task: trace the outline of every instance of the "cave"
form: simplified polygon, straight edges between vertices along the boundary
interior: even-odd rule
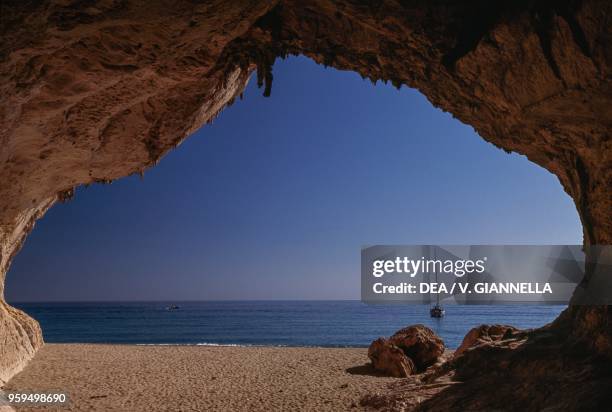
[[[239,98],[254,71],[265,96],[273,92],[273,62],[288,55],[305,55],[319,64],[356,72],[369,79],[418,89],[431,103],[473,127],[482,138],[507,151],[519,153],[556,175],[576,206],[583,228],[583,245],[612,245],[612,143],[608,134],[611,129],[612,3],[603,0],[435,1],[313,1],[272,0],[257,2],[140,2],[136,0],[23,2],[10,0],[0,4],[2,43],[0,47],[1,104],[0,109],[0,176],[0,383],[19,372],[44,342],[38,323],[4,301],[4,278],[12,260],[36,222],[55,203],[70,200],[77,186],[111,182],[127,175],[140,174],[157,163],[161,157]],[[602,402],[612,402],[605,389],[612,386],[612,378],[606,370],[612,362],[612,311],[609,306],[570,305],[555,322],[530,334],[521,347],[483,349],[453,366],[452,372],[465,383],[434,394],[419,406],[423,410],[499,408],[511,399],[519,407],[542,407],[547,396],[555,396],[553,409],[594,408]],[[496,384],[496,394],[478,392],[479,386]],[[516,390],[531,382],[532,390]]]

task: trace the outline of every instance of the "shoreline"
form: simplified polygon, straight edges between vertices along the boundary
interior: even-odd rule
[[[361,409],[359,403],[363,395],[386,392],[389,385],[400,380],[375,373],[368,365],[367,348],[324,348],[302,347],[108,344],[58,344],[50,343],[45,345],[28,365],[1,388],[6,392],[67,392],[69,404],[50,408],[56,410],[150,411],[155,410],[247,410],[251,411],[308,409],[313,410],[340,410]],[[17,411],[41,411],[40,406],[17,406]]]
[[[224,344],[203,342],[201,343],[48,343],[51,344],[74,345],[114,345],[121,346],[125,345],[128,346],[132,345],[139,346],[177,346],[220,347],[268,348],[279,348],[328,349],[367,349],[368,346],[350,346],[314,345],[285,345],[279,344],[275,345],[269,344],[230,344],[232,343]]]

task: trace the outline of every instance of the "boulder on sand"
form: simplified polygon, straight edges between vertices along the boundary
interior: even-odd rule
[[[436,363],[440,357],[444,352],[445,347],[443,341],[430,329],[422,325],[415,325],[401,329],[388,339],[380,338],[374,341],[369,347],[368,354],[373,366],[376,370],[384,372],[392,376],[403,377],[419,372],[423,371],[428,367]]]
[[[406,377],[416,372],[416,368],[412,360],[405,355],[402,349],[394,345],[388,340],[384,338],[380,338],[374,341],[373,341],[368,350],[368,356],[372,363],[374,369],[395,377]]]
[[[414,363],[418,371],[423,371],[428,367],[436,363],[439,357],[444,353],[445,347],[444,343],[441,338],[437,336],[435,332],[423,325],[419,324],[407,327],[397,331],[394,335],[389,338],[390,342],[401,349]]]

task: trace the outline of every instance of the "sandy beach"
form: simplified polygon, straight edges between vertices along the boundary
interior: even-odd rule
[[[303,348],[115,345],[46,344],[23,371],[7,383],[3,388],[5,392],[32,391],[40,392],[63,391],[69,395],[69,404],[55,410],[86,411],[192,411],[215,410],[253,411],[288,410],[339,410],[360,409],[359,400],[365,394],[385,390],[389,384],[399,379],[375,376],[364,366],[367,362],[367,348]],[[18,411],[41,411],[40,407],[22,407]]]

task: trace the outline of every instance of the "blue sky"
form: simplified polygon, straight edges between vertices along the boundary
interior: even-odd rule
[[[582,234],[576,209],[554,175],[516,154],[507,154],[481,139],[470,126],[464,125],[430,104],[418,91],[363,81],[358,74],[327,69],[301,57],[276,62],[272,97],[264,98],[252,80],[243,99],[224,111],[213,125],[202,128],[145,174],[144,181],[132,176],[111,184],[79,189],[73,202],[56,205],[36,226],[7,276],[6,296],[9,301],[100,300],[313,299],[359,299],[359,255],[362,244],[582,244]]]

